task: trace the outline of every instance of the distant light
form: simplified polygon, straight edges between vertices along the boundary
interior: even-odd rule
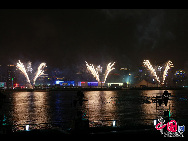
[[[154,122],[154,126],[158,125],[157,124],[157,119],[155,119]]]
[[[29,125],[26,125],[26,131],[29,131]]]
[[[113,127],[117,126],[116,125],[116,121],[114,120],[112,124],[113,124]]]

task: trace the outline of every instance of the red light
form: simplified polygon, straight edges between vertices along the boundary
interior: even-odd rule
[[[19,87],[19,84],[17,83],[13,85],[15,86],[13,87]]]
[[[86,82],[81,82],[82,84]]]

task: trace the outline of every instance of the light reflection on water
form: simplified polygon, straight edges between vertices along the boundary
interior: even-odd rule
[[[112,121],[109,120],[115,120],[116,118],[116,101],[115,101],[117,97],[117,92],[115,91],[88,91],[83,94],[85,94],[85,98],[88,99],[88,102],[85,102],[86,109],[88,109],[87,116],[89,117],[89,121],[92,121],[92,123],[99,123],[105,121],[110,121],[105,123],[109,125],[109,127],[112,123]]]
[[[48,98],[44,95],[47,93],[43,92],[17,92],[13,94],[13,100],[12,105],[13,103],[12,119],[13,125],[20,125],[33,124],[44,123],[48,123],[48,117],[49,119],[48,112],[48,108],[49,106],[46,99]]]
[[[186,119],[182,121],[185,126],[188,118],[188,111],[186,107],[188,106],[188,101],[180,101],[181,97],[186,97],[188,93],[185,91],[168,91],[173,94],[171,100],[169,100],[168,105],[164,107],[164,104],[156,110],[156,104],[151,102],[152,103],[146,103],[145,100],[148,99],[151,101],[151,97],[162,94],[165,91],[161,90],[146,90],[142,91],[132,90],[128,90],[126,91],[85,91],[84,93],[86,101],[83,102],[82,108],[83,114],[86,114],[86,118],[88,118],[90,127],[103,126],[112,126],[113,121],[116,121],[116,126],[122,127],[126,126],[153,125],[153,119],[157,119],[161,115],[163,115],[163,110],[168,110],[170,104],[170,109],[172,113],[172,117],[180,119]],[[0,108],[0,115],[5,114],[7,118],[7,122],[15,126],[15,130],[24,130],[26,124],[30,124],[32,129],[50,128],[54,126],[58,126],[64,128],[70,128],[73,120],[74,120],[76,113],[75,107],[73,105],[73,100],[76,95],[76,91],[69,91],[57,92],[15,92],[7,95],[8,97],[8,101],[2,110]],[[178,121],[182,122],[181,120]]]
[[[142,119],[147,119],[142,121],[144,122],[144,123],[149,125],[153,124],[153,119],[159,119],[159,117],[164,115],[164,110],[169,110],[169,105],[170,107],[170,112],[171,112],[175,115],[174,103],[173,100],[168,100],[168,103],[166,107],[164,104],[164,102],[160,107],[157,103],[157,107],[156,108],[156,103],[152,103],[153,102],[150,100],[152,102],[150,103],[149,104],[147,103],[143,103],[141,104],[141,108],[143,112]],[[152,98],[150,97],[161,96],[162,93],[163,95],[164,90],[146,90],[141,92],[141,97],[144,99],[150,99]],[[172,96],[174,95],[173,91],[169,90],[167,91],[172,94]]]

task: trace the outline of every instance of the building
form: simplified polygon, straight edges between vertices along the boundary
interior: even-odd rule
[[[71,86],[69,87],[75,86],[75,82],[73,81],[62,81],[58,80],[54,83],[57,85],[64,86]]]
[[[124,87],[128,87],[127,83],[107,83],[107,86],[113,88]]]
[[[4,89],[6,85],[6,82],[0,82],[0,89]]]
[[[47,85],[49,80],[48,74],[46,73],[43,74],[37,78],[36,83],[35,81],[36,85],[40,85],[38,84],[43,85]],[[50,83],[50,82],[49,81],[49,83]]]
[[[13,89],[14,84],[17,82],[16,77],[16,67],[17,66],[13,65],[9,64],[11,65],[7,65],[7,74],[6,87],[9,89]]]
[[[88,87],[88,85],[86,81],[80,81],[79,83],[78,81],[78,86],[83,87]]]
[[[186,80],[185,71],[181,69],[179,70],[177,70],[174,75],[174,81],[176,86],[185,86],[186,84],[185,85],[186,81],[185,83]]]
[[[101,87],[101,84],[102,83],[102,86],[105,86],[105,83],[103,82],[99,82],[101,83],[98,82],[90,82],[84,81],[80,81],[79,83],[78,81],[78,86],[85,87]]]
[[[143,80],[138,83],[133,85],[134,87],[138,88],[151,87],[158,87],[158,85],[153,83],[151,83],[143,79]]]

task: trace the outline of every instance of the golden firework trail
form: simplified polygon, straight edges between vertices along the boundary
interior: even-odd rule
[[[30,82],[30,80],[27,73],[25,68],[23,64],[19,59],[16,67],[23,73],[27,80],[27,82],[31,83]]]

